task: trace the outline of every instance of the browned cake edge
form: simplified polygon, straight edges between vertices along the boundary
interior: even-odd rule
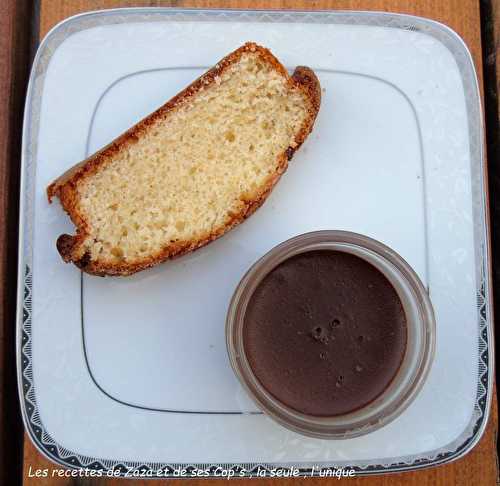
[[[70,169],[48,186],[47,191],[49,203],[55,195],[59,197],[62,206],[76,226],[76,235],[62,234],[57,241],[57,248],[65,262],[71,262],[87,273],[97,275],[128,275],[189,252],[201,247],[221,236],[248,217],[261,206],[287,167],[289,161],[311,131],[320,106],[321,92],[319,81],[313,71],[309,68],[301,66],[297,67],[291,76],[269,50],[254,43],[248,42],[224,58],[212,68],[157,110],[139,122],[102,149]],[[310,104],[307,117],[302,126],[295,136],[295,147],[290,146],[278,156],[278,170],[269,177],[256,196],[249,200],[244,200],[245,206],[236,214],[232,214],[223,225],[195,240],[181,241],[172,241],[157,253],[133,262],[121,262],[111,263],[91,260],[89,253],[81,254],[81,244],[90,233],[88,223],[78,207],[77,188],[79,181],[91,176],[114,155],[127,145],[136,143],[151,124],[185,102],[201,89],[212,83],[232,64],[238,61],[244,52],[256,52],[286,78],[288,83],[300,89],[306,94]]]

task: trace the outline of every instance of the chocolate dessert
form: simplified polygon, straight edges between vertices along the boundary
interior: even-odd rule
[[[290,258],[277,266],[261,281],[249,301],[244,320],[243,341],[245,355],[256,377],[265,389],[283,404],[301,413],[322,417],[342,415],[364,407],[383,393],[395,376],[402,362],[406,350],[407,334],[406,318],[400,298],[389,280],[374,266],[361,258],[346,252],[326,250],[317,250],[303,253]]]

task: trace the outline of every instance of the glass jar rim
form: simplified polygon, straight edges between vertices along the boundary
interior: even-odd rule
[[[226,321],[226,346],[231,366],[243,387],[261,410],[280,424],[296,432],[312,437],[328,439],[345,439],[360,436],[381,428],[399,416],[416,397],[429,373],[435,352],[435,316],[429,296],[424,286],[411,266],[395,251],[378,241],[357,233],[335,230],[324,230],[302,234],[277,245],[251,266],[236,288],[229,306]],[[243,330],[246,307],[251,296],[263,278],[282,262],[298,254],[316,250],[328,250],[343,251],[361,257],[373,265],[387,277],[404,303],[408,329],[407,345],[403,362],[390,385],[380,396],[361,409],[342,415],[327,417],[310,416],[296,411],[278,400],[260,384],[246,358],[243,343]]]

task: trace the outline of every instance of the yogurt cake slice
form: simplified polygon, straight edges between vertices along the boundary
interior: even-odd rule
[[[291,76],[269,50],[254,43],[247,43],[227,56],[176,96],[102,149],[68,171],[50,185],[47,190],[49,201],[56,195],[76,227],[76,235],[62,234],[57,241],[57,248],[64,261],[73,263],[87,273],[99,275],[128,275],[199,248],[224,234],[253,213],[265,200],[287,167],[289,161],[311,131],[320,105],[321,92],[318,80],[312,70],[306,67],[297,67]]]

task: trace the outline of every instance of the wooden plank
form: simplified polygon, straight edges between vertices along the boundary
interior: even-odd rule
[[[489,62],[495,67],[496,86],[490,87],[495,91],[497,104],[498,117],[500,120],[500,103],[498,103],[498,98],[500,95],[500,2],[493,0],[489,0],[488,2],[491,6],[490,18],[486,19],[491,25],[492,35],[492,45],[490,49],[488,49],[489,53],[487,60]]]
[[[19,412],[15,363],[15,326],[17,246],[18,194],[20,143],[24,94],[26,86],[29,62],[30,31],[28,1],[7,0],[0,3],[0,98],[4,104],[0,113],[0,372],[0,471],[0,484],[6,484],[9,477],[13,474],[22,475],[22,425]]]
[[[489,163],[490,213],[493,255],[492,267],[493,279],[496,284],[494,288],[494,307],[499,313],[500,305],[500,173],[500,46],[500,2],[496,0],[483,0],[481,4],[482,32],[484,47],[483,57],[484,61],[484,75],[485,119],[487,143],[487,152]],[[497,330],[496,337],[496,349],[500,349],[500,334]]]
[[[73,0],[69,2],[62,0],[41,0],[40,19],[40,34],[41,38],[58,22],[69,16],[86,11],[110,8],[142,6],[165,6],[209,8],[247,8],[280,9],[303,9],[308,10],[323,9],[370,10],[387,11],[417,15],[430,18],[445,23],[459,33],[466,42],[471,51],[479,73],[482,73],[482,53],[481,48],[479,0],[326,0],[151,0]]]
[[[42,38],[55,23],[71,15],[84,11],[129,6],[166,6],[212,8],[275,8],[376,10],[406,13],[432,18],[448,25],[460,34],[471,50],[480,78],[482,71],[479,2],[475,0],[450,0],[445,2],[438,0],[257,0],[208,0],[152,1],[104,0],[74,0],[70,2],[59,0],[42,0],[40,12],[40,34]],[[498,476],[496,450],[497,419],[496,396],[488,427],[478,446],[464,458],[448,465],[416,472],[356,479],[349,481],[353,485],[391,486],[401,484],[419,486],[440,486],[444,485],[467,486],[474,484],[479,486],[495,484]],[[49,476],[56,467],[37,452],[31,442],[26,437],[24,460],[24,484],[28,486],[40,486],[90,484],[85,481],[66,478],[56,479],[52,478],[42,479],[29,478],[29,473],[39,469],[47,469]],[[126,485],[143,486],[147,484],[145,479],[135,481],[94,479],[91,484],[98,486]],[[273,485],[289,486],[306,483],[306,480],[274,480]],[[307,479],[307,485],[316,485],[336,484],[335,480],[324,480]],[[190,480],[190,485],[223,484],[216,480]],[[256,484],[247,480],[240,480],[238,484]],[[178,483],[171,480],[169,484]],[[271,480],[260,480],[267,483]]]

